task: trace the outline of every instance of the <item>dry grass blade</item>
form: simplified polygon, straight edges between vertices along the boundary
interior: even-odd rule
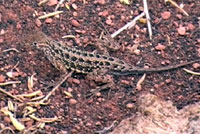
[[[56,12],[52,12],[38,17],[38,19],[44,19],[50,17],[55,16],[59,14],[63,13],[63,11],[54,11]]]
[[[9,82],[1,83],[0,82],[0,86],[4,86],[14,84],[20,84],[22,82],[20,81],[7,81]]]
[[[0,87],[0,92],[1,92],[9,96],[10,97],[15,99],[19,101],[19,102],[23,102],[24,101],[19,98],[15,96],[1,88]]]
[[[196,72],[189,70],[185,68],[183,70],[190,74],[194,75],[198,75],[199,77],[200,73],[200,72]]]

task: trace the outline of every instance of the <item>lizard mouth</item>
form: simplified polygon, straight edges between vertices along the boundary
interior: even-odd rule
[[[41,48],[49,46],[45,43],[34,43],[32,44],[38,48]]]

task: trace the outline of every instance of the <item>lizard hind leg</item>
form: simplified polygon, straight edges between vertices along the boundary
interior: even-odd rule
[[[114,81],[112,76],[108,74],[105,74],[109,71],[105,70],[95,70],[92,72],[87,74],[87,78],[90,80],[94,80],[94,81],[103,83],[105,85],[99,86],[98,86],[95,88],[90,90],[90,93],[85,96],[93,96],[97,93],[105,89],[112,88],[114,87]]]

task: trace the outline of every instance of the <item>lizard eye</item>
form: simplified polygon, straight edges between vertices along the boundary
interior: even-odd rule
[[[33,46],[37,46],[37,42],[33,42],[32,44]]]

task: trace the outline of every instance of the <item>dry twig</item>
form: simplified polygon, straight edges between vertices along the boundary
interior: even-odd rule
[[[138,20],[144,16],[146,14],[144,12],[142,13],[136,17],[130,22],[125,25],[121,28],[112,34],[111,35],[112,38],[116,37],[117,35],[126,29],[129,29],[135,25],[137,20]]]
[[[143,0],[144,10],[146,16],[147,22],[147,24],[149,35],[150,40],[152,40],[152,30],[150,20],[149,12],[148,11],[147,0]]]

